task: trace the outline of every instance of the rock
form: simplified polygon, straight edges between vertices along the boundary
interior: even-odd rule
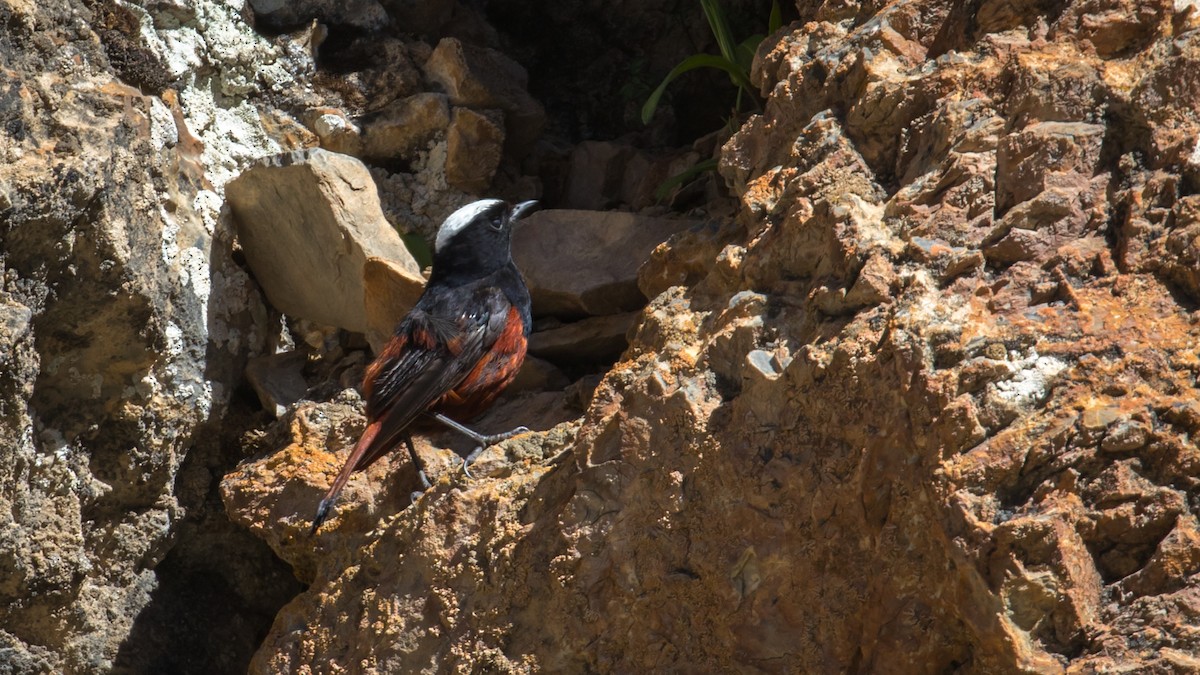
[[[1104,125],[1076,123],[1040,122],[1009,136],[1002,142],[997,155],[997,183],[998,207],[1003,211],[1042,192],[1060,186],[1077,190],[1078,184],[1072,181],[1074,173],[1090,179],[1095,173],[1105,132]]]
[[[336,26],[347,26],[362,30],[379,30],[388,23],[388,17],[382,5],[376,0],[350,0],[346,2],[330,2],[326,0],[247,0],[247,5],[253,12],[257,25],[277,31],[284,31],[317,21]]]
[[[246,669],[258,633],[298,586],[260,543],[229,527],[208,489],[236,459],[246,416],[238,391],[246,360],[263,353],[269,328],[262,296],[233,254],[233,222],[223,210],[222,186],[255,157],[295,143],[294,128],[274,125],[289,116],[265,101],[265,87],[281,97],[291,92],[293,62],[224,3],[61,3],[7,4],[3,10],[4,73],[0,87],[5,119],[0,135],[3,283],[0,292],[0,595],[0,670],[23,673],[164,672],[235,672]],[[169,647],[157,639],[170,632]]]
[[[952,3],[800,3],[796,22],[765,40],[752,71],[767,103],[722,147],[720,173],[741,200],[736,224],[678,234],[642,268],[647,304],[620,362],[602,376],[582,378],[563,393],[588,407],[580,422],[513,439],[492,450],[474,482],[443,479],[413,507],[358,518],[373,503],[365,492],[343,506],[348,522],[328,526],[323,568],[290,551],[314,583],[283,611],[252,666],[254,673],[317,669],[614,671],[736,670],[891,671],[1069,672],[1186,670],[1194,665],[1198,551],[1193,499],[1200,417],[1196,409],[1195,223],[1189,200],[1195,184],[1196,10],[1178,3],[1068,2],[1050,12],[1035,0],[987,0],[973,7]],[[518,248],[542,308],[556,307],[544,293],[588,274],[573,251],[627,251],[600,243],[571,247],[544,233],[547,249]],[[265,480],[244,485],[245,503],[278,501],[304,465],[284,452],[255,461]],[[275,539],[291,521],[243,510],[237,515]],[[554,310],[570,317],[593,312],[574,300]]]
[[[529,391],[561,391],[569,385],[570,381],[558,367],[546,360],[528,354],[516,377],[504,391],[508,395]]]
[[[700,160],[700,154],[693,152],[661,153],[653,154],[624,143],[607,141],[585,141],[575,146],[571,153],[562,203],[567,208],[590,210],[598,210],[623,206],[636,211],[655,205],[660,201],[656,193],[665,182],[688,169]]]
[[[303,32],[298,34],[302,42],[292,50],[306,48],[312,55],[307,70],[310,75],[309,90],[293,96],[296,100],[305,102],[329,100],[325,105],[336,105],[356,116],[380,110],[397,101],[426,91],[428,87],[417,64],[422,63],[428,56],[430,47],[409,37],[389,36],[388,31],[362,31],[347,29],[331,33],[317,24],[307,40]]]
[[[424,278],[407,267],[392,259],[378,258],[367,258],[363,268],[363,299],[368,327],[366,336],[374,352],[378,353],[391,335],[395,327],[416,303],[424,289]]]
[[[690,286],[696,284],[712,270],[719,252],[736,237],[736,227],[730,222],[710,221],[677,233],[655,247],[650,256],[638,270],[638,287],[647,298],[653,298],[673,286],[680,285]]]
[[[423,35],[437,35],[453,14],[456,3],[452,0],[380,0],[401,32]]]
[[[359,157],[363,155],[363,141],[361,128],[347,117],[343,111],[335,109],[321,108],[309,111],[307,115],[309,119],[308,125],[318,137],[322,148],[334,152]]]
[[[449,107],[445,95],[430,93],[420,93],[397,101],[376,112],[365,122],[362,150],[364,156],[375,160],[386,161],[415,159],[417,153],[427,150],[428,144],[441,134],[445,133],[450,123]]]
[[[545,122],[545,113],[540,103],[527,92],[528,75],[523,67],[503,54],[489,48],[468,45],[455,38],[447,37],[440,41],[425,65],[425,71],[428,78],[442,86],[453,105],[479,109],[500,109],[504,111],[506,135],[505,152],[510,156],[519,159],[527,155],[540,135]]]
[[[695,221],[667,218],[657,218],[625,213],[563,210],[545,210],[531,214],[514,233],[513,256],[530,289],[535,314],[572,317],[621,313],[639,308],[646,300],[637,287],[637,270],[657,245],[673,234],[696,225]]]
[[[611,360],[620,354],[628,344],[627,334],[638,318],[639,311],[620,314],[587,318],[534,332],[529,339],[529,352],[534,355],[555,362],[576,363],[592,363]]]
[[[394,229],[383,219],[373,180],[359,160],[318,149],[283,155],[253,166],[227,186],[227,196],[238,224],[238,236],[252,271],[274,306],[287,314],[358,332],[365,332],[370,328],[364,303],[363,271],[367,258],[380,257],[391,260],[419,279],[419,269]]]
[[[624,169],[637,150],[629,146],[611,142],[585,141],[575,146],[571,153],[563,201],[569,208],[589,210],[597,210],[614,207],[620,203],[620,185],[624,177]]]
[[[309,390],[302,372],[307,359],[305,353],[294,351],[284,353],[261,356],[249,360],[246,367],[246,378],[257,394],[264,408],[276,417],[282,416],[288,406],[300,400]]]
[[[459,106],[454,111],[447,134],[447,153],[445,167],[446,180],[452,186],[469,193],[482,194],[489,188],[502,159],[505,134],[502,122],[498,123],[495,118],[503,118],[503,114],[489,115]]]

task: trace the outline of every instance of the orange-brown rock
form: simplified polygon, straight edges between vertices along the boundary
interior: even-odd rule
[[[304,435],[225,479],[230,513],[260,532],[312,582],[282,613],[254,660],[253,673],[344,669],[362,672],[1191,672],[1200,646],[1200,535],[1197,531],[1200,413],[1195,225],[1196,145],[1200,140],[1200,18],[1192,3],[911,0],[887,4],[798,2],[801,19],[767,40],[755,60],[754,79],[769,100],[723,147],[720,171],[742,200],[735,233],[714,230],[708,247],[686,235],[680,255],[656,250],[640,286],[657,294],[642,312],[621,361],[605,376],[580,421],[519,437],[488,453],[475,481],[439,483],[412,507],[373,511],[367,476],[316,540],[294,541],[300,523],[289,491],[320,492],[299,476],[337,462]]]

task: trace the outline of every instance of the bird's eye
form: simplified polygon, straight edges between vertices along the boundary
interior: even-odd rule
[[[491,218],[490,222],[490,226],[495,230],[500,231],[503,227],[503,215],[496,215]]]

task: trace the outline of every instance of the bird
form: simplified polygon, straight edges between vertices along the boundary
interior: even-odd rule
[[[511,256],[511,236],[514,225],[539,206],[535,200],[512,205],[500,199],[484,199],[467,204],[450,214],[440,226],[435,239],[430,277],[421,296],[365,371],[362,389],[366,404],[367,425],[340,472],[318,505],[312,528],[314,534],[327,517],[336,498],[354,472],[363,470],[403,442],[425,488],[430,485],[408,431],[409,425],[424,414],[471,438],[477,445],[461,466],[469,477],[469,465],[487,446],[529,430],[522,426],[502,434],[482,435],[461,424],[485,410],[515,377],[524,360],[532,322],[530,293]]]

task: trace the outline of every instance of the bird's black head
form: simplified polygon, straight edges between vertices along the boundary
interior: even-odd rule
[[[519,219],[537,207],[537,202],[529,201],[510,206],[507,202],[495,198],[477,201],[462,207],[447,217],[439,229],[435,243],[431,282],[437,278],[448,278],[467,280],[486,276],[511,263],[511,240],[512,228]]]

